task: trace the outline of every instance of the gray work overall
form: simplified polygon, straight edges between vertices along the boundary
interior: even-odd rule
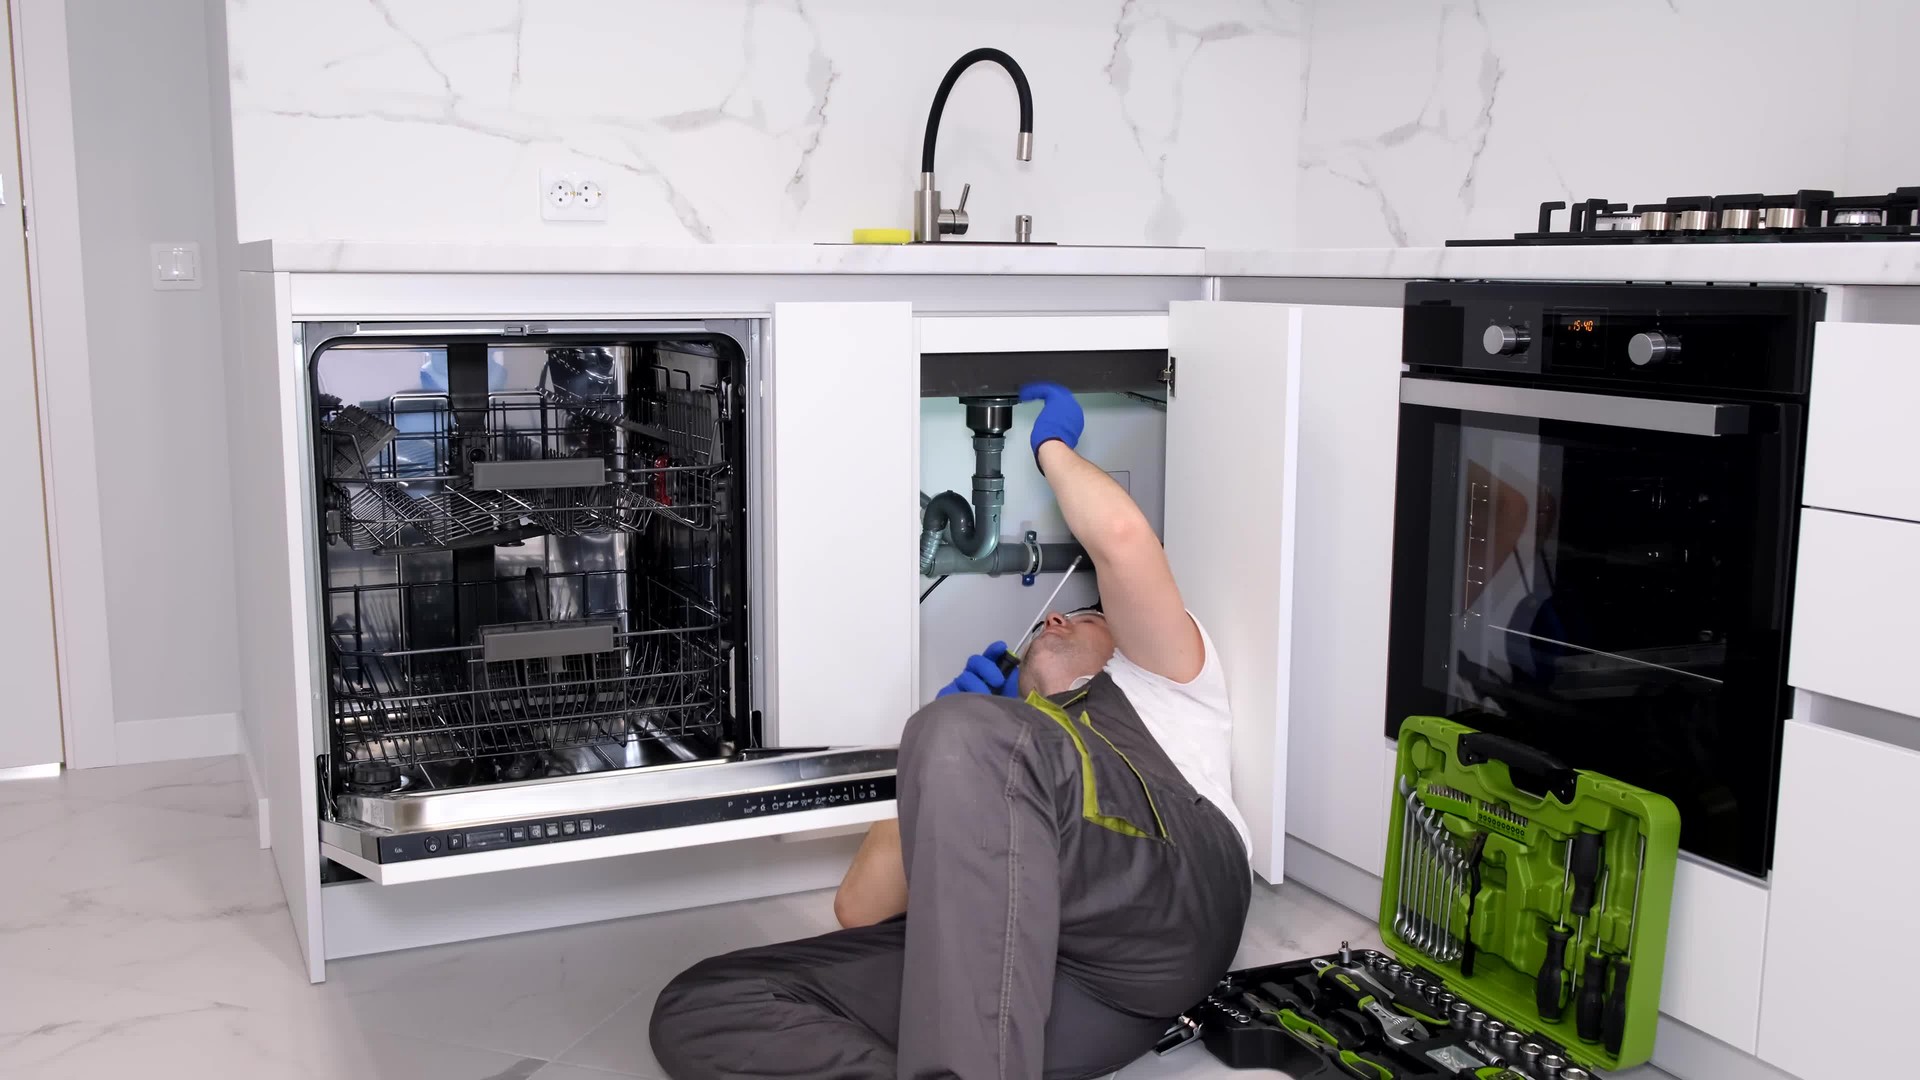
[[[964,693],[937,700],[910,719],[901,745],[899,815],[910,902],[905,918],[709,959],[681,974],[660,994],[650,1035],[657,1058],[676,1080],[718,1077],[934,1078],[1075,1078],[1109,1073],[1148,1050],[1172,1018],[1201,998],[1230,965],[1243,929],[1251,885],[1246,853],[1231,823],[1181,777],[1118,687],[1103,672],[1081,691],[1024,701]]]

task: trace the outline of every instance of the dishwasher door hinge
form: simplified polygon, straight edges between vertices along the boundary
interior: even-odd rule
[[[720,407],[720,419],[724,421],[733,419],[737,393],[744,399],[741,387],[735,385],[729,380],[721,380],[720,385],[719,403]]]
[[[1165,384],[1168,396],[1172,397],[1176,393],[1177,359],[1173,354],[1169,353],[1164,366],[1160,374],[1159,381]]]

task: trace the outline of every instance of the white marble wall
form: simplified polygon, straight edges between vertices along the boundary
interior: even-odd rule
[[[1630,203],[1683,195],[1827,188],[1860,194],[1920,183],[1920,142],[1907,135],[1916,82],[1904,52],[1920,30],[1920,4],[1902,0],[1314,0],[1309,11],[1307,90],[1299,156],[1297,241],[1304,246],[1430,245],[1461,236],[1499,236],[1530,228],[1542,200],[1599,197]]]
[[[1020,61],[1032,80],[1037,125],[1034,161],[1015,162],[1016,105],[1011,81],[990,66],[969,73],[948,104],[938,169],[949,204],[971,180],[974,238],[1008,239],[1016,212],[1034,215],[1036,240],[1278,247],[1291,243],[1302,81],[1302,0],[588,0],[227,0],[238,230],[241,238],[456,239],[637,243],[841,241],[857,226],[907,225],[927,105],[946,65],[970,47],[997,45]],[[536,198],[541,167],[589,166],[608,183],[610,216],[604,224],[542,222]]]

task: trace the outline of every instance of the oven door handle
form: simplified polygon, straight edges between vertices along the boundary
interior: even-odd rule
[[[1401,379],[1400,401],[1405,404],[1519,417],[1704,436],[1737,435],[1750,431],[1750,408],[1740,404],[1719,404],[1573,392],[1530,387],[1454,381],[1407,376]]]

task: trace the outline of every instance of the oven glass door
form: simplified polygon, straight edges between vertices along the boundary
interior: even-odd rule
[[[1394,546],[1387,731],[1411,714],[1442,715],[1539,746],[1577,768],[1597,770],[1665,794],[1681,808],[1684,848],[1745,872],[1763,876],[1769,864],[1778,751],[1787,704],[1784,672],[1794,503],[1798,496],[1799,407],[1776,404],[1705,404],[1536,390],[1408,377],[1403,383]]]

